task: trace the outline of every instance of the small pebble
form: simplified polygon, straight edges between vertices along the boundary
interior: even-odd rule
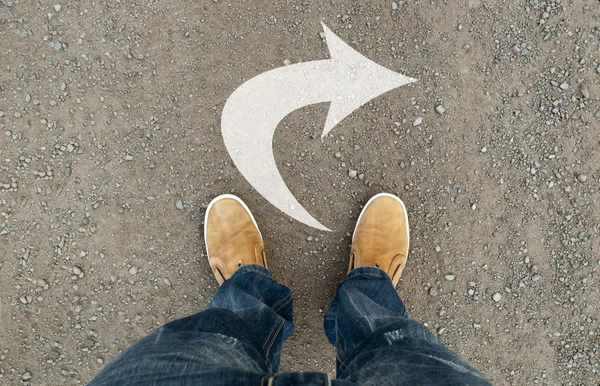
[[[423,119],[423,117],[417,117],[413,123],[414,128],[415,127],[418,126],[422,123]]]
[[[502,297],[500,293],[494,293],[492,297],[492,298],[495,302],[499,302],[500,301]]]
[[[453,274],[449,274],[444,276],[445,280],[450,281],[456,280],[455,279],[455,275]]]
[[[486,153],[487,151],[487,147],[483,146],[485,147],[483,147],[480,149],[481,153]]]
[[[350,169],[348,173],[348,174],[350,178],[354,178],[358,175],[357,171]]]
[[[569,88],[569,84],[565,82],[565,83],[560,84],[559,88],[560,87],[563,90],[567,90]]]
[[[283,64],[286,66],[290,65],[291,63],[292,62],[288,59],[284,59],[286,60],[283,60]]]
[[[61,4],[56,4],[55,3],[54,8],[56,12],[60,12],[62,8]]]
[[[434,298],[437,294],[437,290],[436,287],[432,287],[429,289],[429,293],[431,297],[432,295]]]
[[[138,270],[139,269],[135,266],[133,266],[129,269],[129,273],[132,275],[133,275],[137,274]]]
[[[183,210],[184,208],[183,204],[181,200],[177,200],[175,203],[176,208],[180,210]]]
[[[396,2],[394,1],[393,0],[391,7],[392,5],[392,9],[394,10],[398,9],[398,6]]]
[[[531,278],[531,280],[535,282],[536,281],[540,280],[542,278],[541,274],[538,273],[534,274]]]
[[[579,176],[577,177],[580,182],[586,182],[587,178],[588,177],[584,174],[579,174],[581,175],[577,175]]]
[[[129,155],[127,155],[123,158],[128,161],[129,161],[133,160],[133,156],[128,154]]]
[[[441,251],[441,247],[440,246],[436,246],[435,249],[436,252],[440,252]]]
[[[78,276],[82,273],[81,269],[79,267],[75,266],[73,268],[73,273]]]
[[[436,111],[439,115],[443,115],[444,114],[446,110],[443,105],[439,105],[435,108],[436,110]]]

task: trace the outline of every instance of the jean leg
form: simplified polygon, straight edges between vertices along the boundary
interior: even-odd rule
[[[207,310],[216,309],[224,309],[233,311],[245,324],[247,330],[264,353],[269,371],[276,374],[279,370],[281,350],[284,341],[293,334],[295,328],[293,324],[293,300],[291,290],[287,287],[276,282],[269,271],[265,267],[258,265],[249,265],[238,269],[231,278],[223,283],[208,305]]]
[[[259,265],[249,265],[238,269],[231,278],[223,283],[205,311],[166,324],[126,349],[111,362],[91,381],[90,385],[113,385],[117,384],[140,385],[156,384],[165,385],[212,385],[259,384],[271,374],[278,371],[282,343],[293,333],[291,291],[274,280],[268,270]]]
[[[459,356],[446,347],[423,325],[409,318],[405,307],[397,293],[388,275],[383,271],[374,267],[360,267],[353,270],[339,286],[335,297],[324,319],[324,328],[330,343],[336,347],[336,368],[338,378],[362,384],[393,385],[491,385],[482,374],[470,366]]]

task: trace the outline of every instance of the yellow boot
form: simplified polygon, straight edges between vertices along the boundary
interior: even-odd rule
[[[211,201],[206,211],[204,226],[204,235],[209,263],[216,278],[220,285],[226,280],[230,278],[237,269],[245,265],[256,264],[267,267],[264,245],[262,237],[252,213],[241,199],[233,195],[226,194],[217,197]]]
[[[406,263],[409,247],[409,227],[406,209],[402,201],[396,196],[386,193],[382,193],[374,196],[367,202],[360,215],[354,232],[349,267],[349,272],[353,269],[363,266],[375,266],[386,272],[396,287]]]

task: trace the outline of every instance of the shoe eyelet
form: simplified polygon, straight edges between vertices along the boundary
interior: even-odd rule
[[[241,268],[243,264],[242,265],[242,261],[238,261],[237,263],[237,267],[240,268]]]
[[[375,263],[375,267],[379,268],[379,265],[376,261]]]

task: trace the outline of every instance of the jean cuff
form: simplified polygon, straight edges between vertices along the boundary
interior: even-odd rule
[[[371,266],[362,266],[352,270],[347,276],[345,280],[348,280],[354,277],[361,277],[369,279],[378,279],[383,278],[387,279],[391,281],[391,279],[387,273],[381,269],[377,267]]]
[[[249,273],[255,273],[260,274],[266,277],[273,279],[273,277],[270,271],[265,267],[261,265],[255,264],[249,264],[251,265],[246,265],[241,267],[235,271],[231,278]]]

